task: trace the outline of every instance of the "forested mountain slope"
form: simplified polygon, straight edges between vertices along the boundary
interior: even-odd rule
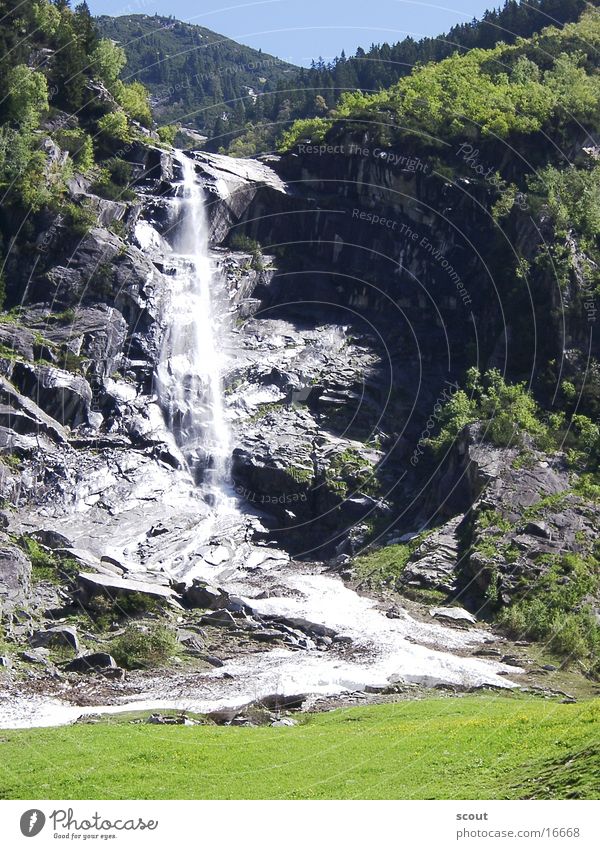
[[[100,32],[124,45],[128,58],[124,79],[140,79],[151,91],[155,112],[160,122],[179,121],[206,134],[208,150],[224,149],[234,155],[246,156],[273,148],[276,139],[292,119],[325,115],[347,91],[375,92],[390,86],[409,73],[416,64],[440,60],[456,52],[462,53],[474,48],[490,48],[500,41],[510,44],[520,37],[528,37],[546,26],[576,20],[587,4],[582,0],[534,0],[526,3],[507,0],[503,7],[485,13],[481,20],[457,25],[446,34],[416,40],[410,36],[394,44],[385,43],[357,50],[355,56],[347,57],[340,45],[340,56],[330,62],[315,61],[309,69],[298,69],[278,59],[240,45],[201,27],[158,16],[126,15],[116,18],[102,17],[97,20]]]

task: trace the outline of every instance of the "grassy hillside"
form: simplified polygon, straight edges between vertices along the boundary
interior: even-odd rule
[[[404,702],[307,716],[300,726],[251,728],[203,726],[189,727],[106,722],[53,729],[1,732],[0,798],[179,798],[380,799],[593,798],[597,795],[600,760],[597,731],[600,700],[572,705],[517,695],[488,695]]]

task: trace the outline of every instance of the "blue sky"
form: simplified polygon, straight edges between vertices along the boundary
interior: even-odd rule
[[[285,60],[307,66],[312,58],[331,59],[345,49],[349,56],[360,46],[368,48],[371,43],[399,41],[409,34],[416,38],[426,35],[437,35],[449,29],[453,24],[467,21],[480,16],[486,8],[501,5],[502,0],[431,0],[425,3],[418,0],[304,0],[205,0],[191,0],[88,0],[93,14],[156,14],[169,15],[201,25],[248,45],[276,55]]]

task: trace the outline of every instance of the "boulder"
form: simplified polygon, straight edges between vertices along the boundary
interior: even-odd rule
[[[50,366],[25,363],[16,361],[12,367],[11,380],[20,392],[32,399],[46,413],[62,425],[67,425],[73,428],[88,422],[88,416],[92,399],[92,390],[84,377]]]
[[[118,668],[114,659],[110,654],[103,652],[94,652],[76,658],[64,666],[64,669],[69,672],[84,673],[93,672],[97,670],[110,669]]]
[[[83,604],[88,603],[94,596],[101,594],[115,596],[121,593],[142,593],[160,599],[171,601],[177,598],[176,593],[169,587],[144,581],[133,580],[110,575],[95,574],[83,572],[78,575],[78,597]]]
[[[223,627],[232,627],[236,626],[236,621],[231,613],[225,609],[221,609],[202,616],[201,621],[203,624],[212,625]]]
[[[0,425],[22,434],[35,434],[42,433],[47,435],[53,440],[60,443],[65,443],[68,438],[67,433],[62,425],[45,412],[38,404],[19,392],[5,377],[0,376]]]
[[[50,549],[70,549],[71,543],[70,539],[54,530],[42,528],[31,533],[30,536],[37,542]]]
[[[42,653],[42,651],[36,652],[23,651],[19,653],[19,657],[24,661],[28,663],[42,665],[47,665],[48,663],[47,659]]]
[[[269,710],[297,710],[301,709],[303,704],[307,697],[306,694],[287,695],[279,694],[270,694],[259,699],[257,704]]]
[[[186,605],[193,608],[210,608],[224,598],[223,594],[220,590],[205,583],[197,579],[193,579],[192,584],[185,589],[183,593],[183,600]]]
[[[34,350],[35,338],[32,332],[20,326],[9,324],[0,324],[0,345],[13,350],[21,356],[30,361],[34,360]]]
[[[430,610],[430,616],[457,624],[470,626],[477,623],[476,617],[465,609],[458,607],[435,608]]]
[[[68,646],[76,652],[79,652],[79,642],[77,632],[75,628],[70,626],[59,625],[46,630],[34,632],[31,641],[32,646],[39,647],[61,647]]]
[[[400,583],[450,593],[455,589],[456,576],[455,571],[457,565],[459,544],[457,536],[457,531],[463,515],[455,517],[428,535],[410,558],[402,572]]]
[[[524,526],[523,532],[528,535],[535,536],[547,539],[551,539],[552,535],[551,531],[546,522],[540,521],[530,521]]]

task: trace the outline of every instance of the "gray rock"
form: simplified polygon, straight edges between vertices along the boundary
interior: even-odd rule
[[[153,597],[170,601],[176,599],[176,593],[169,587],[149,582],[122,578],[117,576],[86,573],[79,573],[78,578],[78,594],[80,599],[84,604],[99,593],[114,595],[121,593],[142,593]]]
[[[463,608],[455,607],[445,607],[443,608],[435,608],[430,610],[430,616],[450,622],[456,623],[462,625],[471,625],[476,624],[477,621],[475,616]]]
[[[87,422],[92,396],[91,388],[85,378],[51,366],[23,363],[16,361],[10,374],[13,384],[24,394],[33,399],[50,416],[61,424],[74,428]]]
[[[41,652],[34,652],[24,651],[19,653],[19,657],[23,660],[28,663],[42,665],[47,665],[48,661]]]
[[[19,433],[26,434],[38,434],[40,431],[61,444],[67,441],[67,433],[60,423],[51,417],[34,402],[20,393],[5,377],[0,376],[0,425],[4,426]]]
[[[191,586],[187,587],[183,593],[183,600],[185,604],[193,608],[210,608],[224,598],[223,594],[220,590],[205,583],[197,579],[194,579]]]
[[[450,593],[454,591],[456,584],[456,571],[459,545],[457,535],[457,530],[464,516],[458,515],[428,535],[411,557],[402,572],[401,583]]]
[[[273,629],[265,629],[265,630],[253,632],[252,637],[257,640],[263,642],[271,642],[282,638],[283,636],[281,632]]]
[[[0,324],[0,343],[3,347],[12,349],[22,357],[31,362],[34,358],[34,351],[35,337],[32,332],[20,326],[8,324]]]
[[[552,535],[550,529],[546,523],[542,521],[535,522],[531,521],[524,526],[524,533],[534,536],[550,539]]]
[[[208,625],[212,625],[228,627],[233,627],[236,625],[236,621],[231,613],[225,609],[221,609],[208,614],[202,615],[201,622]]]
[[[69,672],[83,673],[94,672],[94,671],[118,667],[114,659],[110,654],[103,652],[94,652],[76,658],[65,665],[64,669]]]
[[[200,658],[212,666],[216,668],[221,668],[226,664],[221,659],[213,655],[201,655]]]
[[[257,704],[269,710],[291,710],[300,709],[308,696],[305,694],[290,695],[274,694],[270,694],[259,699]]]
[[[70,646],[75,652],[79,652],[79,642],[76,628],[69,626],[59,625],[43,631],[35,631],[31,639],[31,645],[38,647],[47,647],[49,646],[58,647]]]
[[[237,614],[241,614],[252,615],[253,611],[251,607],[240,597],[233,595],[229,595],[227,598],[226,609],[232,613]]]
[[[31,590],[31,563],[19,547],[7,542],[0,542],[0,619],[7,617],[17,608],[27,607]]]
[[[30,534],[32,538],[47,548],[54,549],[69,549],[71,545],[71,542],[68,538],[54,530],[50,529],[38,529]]]

